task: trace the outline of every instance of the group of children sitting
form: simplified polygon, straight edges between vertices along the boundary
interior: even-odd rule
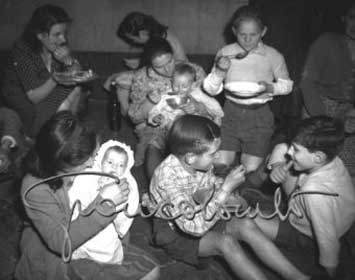
[[[289,199],[289,207],[296,210],[289,213],[286,219],[277,216],[269,220],[258,217],[234,217],[228,220],[222,219],[220,213],[222,206],[232,201],[238,210],[245,210],[244,199],[238,199],[237,191],[245,179],[245,169],[241,166],[234,168],[223,180],[214,174],[214,161],[218,159],[221,142],[220,128],[211,120],[205,117],[187,114],[179,117],[174,121],[167,135],[167,143],[171,153],[156,169],[150,183],[149,194],[150,209],[160,209],[155,213],[153,227],[153,243],[162,248],[173,258],[194,265],[199,265],[201,258],[212,256],[222,256],[230,266],[233,272],[242,279],[267,279],[263,272],[244,250],[239,241],[247,243],[262,262],[286,279],[310,279],[310,275],[327,271],[331,276],[335,276],[342,244],[342,238],[351,227],[355,219],[355,190],[350,177],[342,162],[337,156],[344,141],[344,131],[342,123],[328,117],[319,116],[303,120],[290,143],[282,143],[275,146],[268,163],[271,181],[281,185],[284,192]],[[111,140],[100,147],[93,170],[105,172],[128,180],[130,187],[130,197],[128,201],[127,216],[123,212],[118,215],[114,223],[73,252],[73,259],[87,258],[106,263],[116,263],[123,259],[122,246],[112,246],[111,241],[119,234],[123,241],[132,223],[132,216],[137,212],[139,197],[137,185],[130,172],[133,162],[133,152],[124,144]],[[85,208],[106,184],[115,183],[112,179],[99,178],[97,182],[90,176],[79,176],[68,193],[72,206],[78,198]],[[310,259],[304,267],[292,262],[298,257]],[[79,190],[82,180],[86,180],[87,190],[85,197]],[[109,250],[116,247],[115,253]],[[78,214],[74,213],[73,220]]]
[[[317,274],[335,277],[342,245],[342,237],[349,231],[355,220],[355,190],[350,176],[338,154],[345,140],[343,124],[332,118],[321,116],[306,119],[299,126],[290,142],[276,145],[268,158],[266,154],[270,149],[270,139],[273,132],[273,116],[266,103],[276,95],[288,94],[292,89],[292,82],[289,78],[284,59],[276,50],[262,43],[266,28],[253,11],[248,9],[236,12],[232,28],[236,38],[236,43],[224,47],[217,55],[214,67],[203,83],[204,89],[212,95],[219,93],[225,82],[239,80],[261,82],[266,92],[260,96],[246,100],[227,94],[227,101],[223,110],[217,101],[205,97],[200,88],[194,88],[195,70],[187,63],[177,64],[172,77],[172,92],[148,93],[143,109],[148,117],[139,128],[143,133],[146,128],[156,127],[156,132],[149,142],[139,141],[135,157],[141,160],[148,144],[169,151],[169,155],[156,168],[150,182],[148,197],[148,209],[160,209],[155,212],[152,239],[154,244],[164,249],[171,257],[193,265],[198,265],[203,257],[222,256],[235,274],[242,279],[267,279],[263,271],[239,242],[247,243],[261,262],[285,279],[308,279]],[[238,194],[238,189],[245,181],[246,173],[256,170],[266,157],[270,180],[281,186],[291,210],[285,218],[277,215],[271,219],[245,216],[222,219],[220,214],[225,204],[235,204],[238,213],[247,207],[245,201]],[[133,164],[133,157],[129,148],[125,147],[123,153],[116,150],[123,144],[111,142],[103,145],[106,150],[104,155],[98,155],[96,169],[128,180],[131,190],[127,209],[133,213],[137,211],[139,198],[137,184],[129,171]],[[118,234],[123,238],[132,223],[131,217],[123,217],[121,212],[116,222],[83,245],[72,254],[74,258],[89,258],[103,262],[118,262],[123,258],[122,251],[110,251],[110,237]],[[84,206],[89,204],[99,189],[114,181],[99,179],[85,197],[75,191],[75,183],[70,192],[70,199],[73,206],[78,198]],[[235,152],[241,152],[240,166],[231,169],[228,175],[222,178],[215,174],[214,165],[218,162],[226,162],[226,155],[220,150],[230,151],[229,162],[234,162]],[[243,53],[243,58],[238,58],[237,53]],[[297,261],[307,259],[300,265]]]
[[[218,126],[202,117],[192,116],[185,116],[178,119],[173,125],[168,137],[171,153],[156,170],[150,184],[150,195],[154,203],[169,202],[154,224],[155,242],[176,258],[196,264],[199,258],[214,255],[223,256],[235,273],[243,279],[266,279],[262,273],[244,253],[237,240],[245,241],[263,262],[286,279],[309,279],[309,275],[320,273],[322,267],[333,277],[338,264],[341,245],[341,238],[353,224],[355,217],[355,191],[349,175],[341,160],[336,156],[345,138],[342,124],[328,117],[315,117],[304,121],[300,126],[290,144],[283,143],[276,146],[270,158],[270,174],[271,180],[282,185],[284,191],[290,199],[295,192],[302,192],[289,201],[289,207],[296,207],[300,212],[291,212],[284,222],[278,217],[268,220],[258,217],[254,219],[244,218],[234,218],[230,221],[217,220],[218,215],[214,215],[218,209],[242,183],[244,179],[244,170],[238,168],[231,171],[222,185],[215,184],[213,172],[213,161],[219,156],[220,136]],[[193,195],[203,189],[210,188],[214,185],[213,194],[206,196],[207,202],[196,202]],[[307,257],[305,251],[311,260],[306,267],[298,267],[291,263],[295,255]],[[205,208],[191,217],[178,214],[187,210],[186,205],[195,209],[200,204],[204,204]],[[172,221],[165,221],[159,218],[166,216],[178,217]],[[292,255],[289,261],[288,252]]]

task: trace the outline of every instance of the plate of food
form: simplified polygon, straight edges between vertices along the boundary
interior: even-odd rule
[[[78,70],[66,72],[57,72],[53,73],[54,78],[60,83],[67,84],[86,83],[91,81],[97,78],[99,76],[90,69],[88,70]]]
[[[254,82],[240,81],[236,81],[234,82],[230,82],[225,84],[224,87],[229,93],[239,98],[250,98],[258,96],[261,93],[265,90],[265,86],[261,84]]]

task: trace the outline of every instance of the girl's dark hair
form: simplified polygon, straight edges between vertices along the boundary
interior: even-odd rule
[[[221,135],[219,126],[209,119],[201,116],[193,115],[185,115],[176,119],[173,124],[169,132],[167,139],[169,149],[171,153],[177,156],[182,156],[188,153],[193,153],[198,155],[206,152],[209,148],[209,144],[211,143]]]
[[[235,36],[232,30],[234,26],[234,28],[238,28],[240,23],[245,20],[248,19],[252,19],[256,21],[262,30],[264,27],[264,23],[261,14],[258,9],[254,6],[250,5],[246,5],[237,9],[232,16],[225,26],[223,34],[226,42],[229,43],[233,43],[235,40]]]
[[[301,122],[295,132],[295,136],[293,137],[292,141],[305,147],[311,152],[321,151],[326,154],[328,160],[331,161],[340,151],[344,142],[345,137],[344,132],[344,127],[343,123],[339,120],[334,119],[330,117],[324,116],[316,116],[304,120]]]
[[[41,42],[37,39],[37,34],[42,33],[49,33],[52,27],[56,24],[66,23],[70,23],[73,21],[66,12],[60,7],[53,5],[48,4],[39,7],[34,11],[31,18],[27,24],[22,35],[24,40],[29,46],[36,53],[40,52],[41,46]]]
[[[97,138],[95,133],[88,130],[86,126],[83,126],[75,116],[68,111],[61,111],[53,116],[50,120],[45,123],[41,129],[37,137],[35,146],[27,156],[24,162],[25,170],[34,176],[42,179],[56,175],[61,171],[65,172],[68,168],[72,168],[80,165],[86,162],[93,154],[97,145]],[[59,189],[62,185],[62,180],[50,181],[50,187],[54,190]]]
[[[127,35],[138,36],[139,31],[146,30],[149,34],[150,38],[155,37],[160,37],[165,38],[166,36],[168,27],[160,23],[152,16],[148,15],[138,12],[132,12],[127,14],[120,24],[116,33],[118,37],[125,41],[129,44],[133,45],[137,44],[127,37]]]
[[[174,71],[174,75],[184,75],[188,74],[188,75],[192,76],[194,82],[195,80],[196,82],[196,72],[195,70],[190,64],[186,63],[178,63],[180,64],[176,64]]]
[[[171,46],[168,41],[162,38],[156,37],[155,38],[148,39],[150,40],[145,44],[141,58],[141,66],[148,66],[148,67],[152,65],[152,60],[156,57],[165,54],[173,54],[173,51]]]

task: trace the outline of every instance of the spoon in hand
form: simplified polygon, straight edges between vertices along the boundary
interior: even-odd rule
[[[241,52],[236,54],[230,55],[229,55],[224,56],[230,58],[240,60],[246,57],[249,53],[248,51],[243,51],[245,52]]]
[[[243,46],[238,43],[237,43],[239,46],[243,51],[238,53],[234,55],[229,56],[229,57],[239,60],[244,59],[249,53],[249,51],[243,47]]]
[[[232,58],[239,60],[244,59],[249,53],[249,51],[243,48],[242,47],[243,51],[236,54],[231,55],[227,55],[227,57]]]
[[[234,57],[236,59],[240,60],[246,57],[249,53],[246,49],[244,52],[237,53]]]

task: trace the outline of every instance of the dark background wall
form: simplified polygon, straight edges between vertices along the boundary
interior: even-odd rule
[[[129,11],[140,11],[152,15],[164,24],[168,25],[181,39],[188,53],[214,53],[224,44],[222,34],[224,24],[236,9],[240,6],[246,4],[249,0],[46,0],[0,0],[0,49],[9,49],[14,40],[20,35],[33,10],[40,5],[47,3],[55,4],[64,8],[74,20],[71,31],[71,41],[74,49],[84,51],[120,51],[124,52],[129,51],[128,46],[118,39],[115,34],[118,24]]]
[[[164,24],[168,25],[178,36],[183,43],[188,53],[204,53],[213,54],[224,44],[223,31],[226,23],[237,8],[250,2],[260,7],[264,15],[266,24],[269,28],[265,38],[266,42],[287,53],[291,47],[293,49],[305,47],[323,30],[330,30],[339,28],[339,21],[335,21],[335,16],[339,11],[342,2],[350,0],[242,0],[0,0],[0,49],[9,49],[12,44],[21,33],[30,16],[35,8],[46,3],[50,3],[63,6],[74,20],[70,34],[73,48],[80,51],[92,51],[125,52],[130,51],[129,47],[116,37],[115,33],[119,23],[128,12],[139,11],[152,15]]]
[[[14,41],[18,38],[35,8],[46,3],[50,3],[62,6],[74,20],[70,34],[70,38],[73,49],[79,51],[112,52],[122,52],[137,51],[132,49],[115,35],[118,25],[126,14],[133,11],[140,11],[154,16],[161,22],[169,26],[181,40],[188,54],[207,54],[214,55],[219,48],[225,44],[223,33],[226,23],[237,8],[248,3],[258,6],[262,12],[266,24],[268,28],[264,41],[282,52],[285,57],[292,79],[299,80],[307,50],[310,44],[321,32],[339,30],[341,26],[339,19],[343,3],[352,0],[219,0],[0,0],[0,50],[9,50]],[[206,61],[206,65],[210,63]]]

